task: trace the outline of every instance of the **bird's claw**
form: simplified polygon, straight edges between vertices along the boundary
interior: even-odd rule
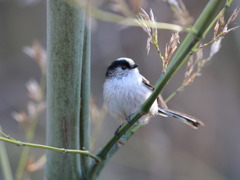
[[[126,117],[127,122],[130,123],[131,121],[132,116],[135,114],[133,113],[134,114],[130,114],[130,115]]]
[[[130,123],[131,121],[131,119],[134,114],[134,113],[126,117],[127,122]],[[139,125],[139,121],[137,121],[134,125],[134,126],[138,126]]]
[[[120,138],[118,136],[118,133],[120,129],[123,125],[125,123],[123,123],[115,130],[114,134],[116,138]]]

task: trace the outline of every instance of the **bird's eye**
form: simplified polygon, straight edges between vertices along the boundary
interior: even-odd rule
[[[126,66],[122,66],[122,70],[124,70],[128,68]]]

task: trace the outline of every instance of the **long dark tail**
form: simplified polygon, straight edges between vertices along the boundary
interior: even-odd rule
[[[170,116],[176,118],[180,120],[184,123],[194,128],[195,129],[196,129],[200,126],[204,126],[204,123],[197,119],[193,117],[180,112],[174,111],[176,110],[164,109],[160,107],[158,107],[158,112],[159,110],[160,115],[166,116]]]

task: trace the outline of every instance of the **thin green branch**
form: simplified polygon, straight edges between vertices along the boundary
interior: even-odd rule
[[[168,96],[165,100],[166,104],[167,103],[171,100],[172,100],[173,96],[174,97],[179,93],[183,91],[186,86],[183,84],[178,88],[176,89],[178,90],[176,90]]]
[[[9,139],[14,140],[15,140],[15,139],[8,135],[3,132],[2,131],[0,126],[0,134]]]
[[[116,144],[120,138],[122,136],[134,125],[136,121],[144,115],[148,113],[151,106],[158,96],[163,88],[169,80],[183,64],[188,58],[192,49],[196,47],[199,43],[204,34],[205,30],[211,22],[213,17],[218,11],[219,7],[224,5],[226,2],[219,0],[211,0],[203,11],[202,13],[193,27],[194,32],[190,32],[181,45],[178,50],[173,57],[171,62],[168,67],[165,75],[162,75],[156,84],[153,92],[151,95],[143,105],[141,105],[140,110],[133,115],[132,116],[130,123],[128,123],[121,128],[116,136],[114,136],[98,154],[102,161],[99,163],[93,163],[91,170],[89,174],[90,179],[96,179],[100,173],[106,161],[108,160],[110,152],[116,147]]]
[[[82,68],[81,93],[81,97],[80,118],[80,149],[84,150],[85,149],[89,149],[90,147],[90,91],[91,93],[90,86],[90,75],[91,67],[90,69],[91,58],[90,54],[91,46],[91,23],[90,18],[86,12],[85,14],[85,27],[84,32],[83,53],[82,64]],[[82,173],[82,177],[86,177],[90,164],[89,158],[85,156],[80,156]]]
[[[4,141],[9,143],[14,144],[18,146],[34,147],[36,148],[45,149],[49,150],[56,151],[64,153],[72,153],[79,154],[91,157],[92,158],[98,162],[102,161],[100,159],[100,158],[86,150],[80,150],[70,149],[60,148],[44,145],[31,143],[25,142],[20,141],[7,138],[3,137],[0,137],[0,141]]]
[[[160,48],[158,44],[158,41],[157,42],[155,41],[153,43],[156,49],[156,47],[159,57],[162,60],[162,62],[164,62],[164,58],[160,50]],[[164,64],[164,63],[163,64]]]

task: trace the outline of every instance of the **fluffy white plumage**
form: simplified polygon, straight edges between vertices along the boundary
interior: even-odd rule
[[[106,78],[104,85],[104,100],[110,113],[114,118],[122,120],[122,121],[126,121],[125,119],[133,113],[137,111],[141,104],[143,104],[150,95],[152,91],[147,87],[146,87],[142,81],[143,77],[139,72],[138,68],[128,69],[123,70],[121,67],[116,67],[114,77]],[[155,101],[150,110],[150,113],[140,118],[139,123],[146,124],[151,116],[158,114],[158,108],[157,101]],[[119,61],[125,60],[131,65],[129,66],[134,66],[135,64],[133,60],[128,58],[120,58],[116,60]]]

